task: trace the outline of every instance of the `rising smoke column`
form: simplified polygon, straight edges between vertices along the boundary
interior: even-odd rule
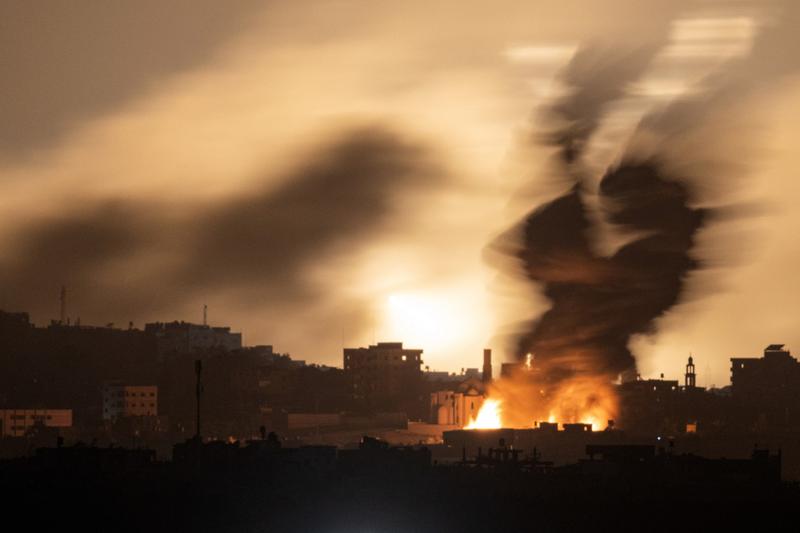
[[[593,225],[586,202],[586,180],[581,163],[587,143],[603,119],[609,103],[625,95],[626,85],[644,72],[655,49],[624,58],[601,51],[577,53],[562,78],[569,92],[544,113],[553,125],[543,139],[560,153],[557,169],[569,189],[558,198],[532,211],[523,222],[517,247],[505,249],[523,264],[525,277],[542,288],[552,307],[518,336],[514,350],[521,361],[532,352],[544,382],[556,391],[575,376],[596,376],[606,383],[627,371],[635,371],[636,363],[628,347],[631,336],[654,331],[655,321],[680,300],[688,274],[702,266],[692,253],[698,233],[708,222],[737,213],[737,206],[720,206],[715,196],[735,188],[736,170],[748,156],[732,149],[743,144],[758,145],[752,131],[726,129],[724,119],[740,112],[746,98],[800,73],[800,59],[784,52],[797,44],[796,28],[800,20],[800,6],[793,2],[768,2],[773,22],[762,27],[748,55],[728,61],[685,95],[646,115],[623,152],[620,162],[605,173],[600,182],[598,194],[605,218],[629,240],[608,258],[597,253],[590,238]],[[697,208],[698,204],[712,202],[716,207]]]
[[[604,175],[600,185],[601,198],[608,207],[609,220],[632,233],[641,235],[626,244],[610,257],[598,257],[592,250],[588,236],[590,222],[578,187],[531,213],[524,223],[524,245],[519,254],[530,280],[542,285],[553,306],[519,339],[517,351],[520,358],[532,352],[549,381],[558,381],[577,373],[600,374],[612,379],[621,373],[635,368],[635,361],[627,346],[632,335],[653,331],[653,321],[678,301],[686,274],[698,265],[689,253],[704,219],[704,212],[689,206],[690,195],[685,184],[666,175],[662,166],[656,161],[624,162]]]
[[[642,74],[655,53],[654,48],[631,54],[610,53],[595,49],[579,51],[562,78],[568,88],[567,95],[547,110],[546,115],[556,127],[544,138],[558,150],[560,157],[556,167],[572,185],[566,193],[530,213],[523,223],[522,244],[516,254],[523,264],[527,278],[541,286],[553,306],[519,338],[516,350],[520,358],[531,352],[549,381],[557,381],[575,373],[601,374],[613,377],[636,366],[627,346],[631,335],[649,331],[653,320],[677,301],[683,276],[695,265],[688,254],[702,217],[688,205],[689,193],[681,183],[667,178],[657,163],[623,163],[605,175],[600,184],[600,201],[608,211],[609,221],[631,234],[639,235],[608,258],[598,255],[590,239],[592,224],[584,198],[585,178],[581,160],[588,142],[600,123],[609,104],[625,95],[628,84]]]
[[[599,199],[609,222],[630,239],[609,257],[599,254],[592,240],[593,221],[586,203],[587,176],[582,161],[587,144],[601,122],[609,104],[625,95],[628,84],[642,74],[656,50],[643,50],[631,55],[612,54],[595,50],[578,52],[563,77],[568,93],[545,112],[544,117],[553,125],[543,139],[557,150],[556,171],[568,187],[562,195],[532,211],[521,224],[517,246],[504,249],[520,261],[526,278],[540,287],[552,306],[517,337],[515,352],[521,362],[533,354],[533,369],[511,380],[516,384],[497,384],[509,408],[506,417],[512,423],[529,423],[531,418],[558,417],[560,421],[592,421],[599,424],[616,415],[616,401],[610,385],[620,374],[635,371],[636,362],[628,347],[631,336],[654,330],[654,321],[679,300],[686,275],[699,264],[691,255],[696,235],[705,220],[705,211],[691,207],[691,192],[686,181],[670,175],[656,157],[643,160],[628,158],[606,172],[599,185]]]

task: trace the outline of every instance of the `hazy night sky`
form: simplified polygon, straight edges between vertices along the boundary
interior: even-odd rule
[[[0,100],[0,309],[29,312],[40,325],[58,316],[60,285],[69,287],[69,315],[85,324],[143,325],[147,321],[181,319],[200,323],[207,302],[210,322],[243,331],[246,344],[269,343],[301,360],[341,365],[341,347],[393,339],[425,350],[424,362],[435,370],[478,366],[484,346],[502,353],[514,322],[534,317],[547,307],[534,289],[501,273],[484,260],[485,246],[539,203],[558,192],[546,169],[553,150],[535,142],[538,109],[559,93],[558,74],[580,46],[658,50],[645,73],[604,118],[589,154],[597,179],[623,150],[638,121],[671,101],[699,94],[702,105],[666,108],[665,129],[677,125],[666,154],[671,165],[697,177],[708,205],[739,205],[738,214],[704,228],[696,254],[708,266],[690,277],[684,300],[659,320],[659,332],[632,343],[643,376],[679,376],[689,352],[695,354],[700,386],[729,383],[729,357],[756,355],[769,343],[785,343],[800,354],[797,305],[800,298],[799,182],[800,68],[795,2],[591,0],[459,2],[253,1],[10,2],[0,3],[0,63],[3,91]]]

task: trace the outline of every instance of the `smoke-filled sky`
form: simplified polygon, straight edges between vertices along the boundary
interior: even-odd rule
[[[0,3],[0,223],[0,309],[29,311],[38,324],[57,317],[60,285],[68,286],[68,315],[86,324],[143,325],[147,320],[202,320],[202,304],[209,304],[209,321],[242,330],[246,344],[270,343],[300,359],[340,365],[342,347],[396,339],[425,350],[425,363],[436,370],[479,366],[482,347],[510,350],[516,326],[541,315],[549,305],[541,290],[513,274],[514,266],[487,260],[487,245],[541,203],[565,192],[551,170],[556,149],[543,139],[552,118],[542,114],[570,88],[569,67],[577,50],[610,50],[612,57],[628,54],[636,75],[620,86],[590,77],[607,69],[585,66],[597,96],[574,102],[593,133],[585,152],[587,182],[595,184],[623,154],[659,154],[671,170],[692,178],[697,207],[715,207],[720,214],[698,233],[693,255],[703,267],[690,274],[677,304],[656,321],[655,332],[634,338],[630,346],[643,376],[678,376],[690,351],[695,355],[700,385],[728,384],[730,356],[756,355],[767,343],[786,343],[800,352],[797,305],[800,289],[798,150],[800,91],[796,5],[790,1],[667,0],[424,2],[181,0],[170,2],[32,2],[12,0]],[[612,255],[621,237],[600,221],[599,253]],[[607,99],[601,114],[587,111]]]

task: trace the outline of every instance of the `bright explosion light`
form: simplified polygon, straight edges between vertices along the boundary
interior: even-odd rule
[[[465,427],[465,429],[498,429],[502,428],[501,413],[500,407],[501,403],[499,400],[491,399],[486,399],[480,409],[476,418],[468,423]]]

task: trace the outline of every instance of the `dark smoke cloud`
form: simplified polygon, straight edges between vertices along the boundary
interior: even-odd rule
[[[93,297],[110,297],[107,306],[114,306],[113,296],[102,294],[100,287],[105,270],[128,258],[137,251],[147,246],[155,225],[146,206],[136,206],[121,200],[83,208],[76,212],[59,213],[39,221],[18,236],[12,250],[5,253],[6,259],[0,266],[0,281],[3,308],[30,310],[45,317],[57,317],[58,307],[57,298],[59,285],[66,285],[79,294],[99,293]]]
[[[35,318],[57,317],[59,285],[68,285],[73,316],[80,313],[84,324],[182,318],[173,314],[184,305],[217,295],[234,294],[238,307],[268,303],[275,309],[302,303],[312,308],[330,295],[329,288],[312,283],[307,269],[328,265],[336,255],[356,251],[396,215],[405,194],[437,185],[444,175],[427,148],[377,125],[344,132],[327,146],[306,155],[305,162],[280,179],[278,187],[266,185],[261,189],[186,215],[167,206],[143,202],[116,202],[64,214],[43,220],[19,234],[14,248],[0,265],[0,308],[32,311]]]
[[[610,104],[624,96],[629,84],[640,77],[660,47],[660,43],[653,43],[634,51],[622,52],[598,45],[584,46],[574,56],[560,78],[566,89],[566,94],[552,105],[543,110],[542,115],[546,132],[544,140],[549,144],[559,148],[561,156],[567,163],[572,163],[583,155],[587,142],[598,127]]]
[[[337,249],[348,252],[365,237],[374,233],[397,202],[396,192],[432,184],[440,174],[423,148],[382,129],[370,128],[352,133],[348,138],[295,171],[278,189],[244,197],[210,213],[199,223],[199,230],[183,268],[186,276],[194,282],[202,285],[243,286],[251,290],[266,282],[277,289],[285,289],[288,281],[291,290],[308,289],[297,281],[305,266],[321,262],[322,258]]]
[[[703,212],[688,206],[689,194],[681,183],[664,174],[659,164],[652,162],[643,164],[623,164],[609,171],[601,180],[600,197],[610,205],[609,216],[611,222],[629,231],[643,236],[634,239],[609,257],[596,256],[588,236],[591,225],[578,187],[530,214],[524,224],[524,243],[518,254],[530,279],[541,285],[552,306],[518,341],[517,353],[521,357],[528,353],[535,354],[537,364],[552,374],[551,378],[578,372],[615,376],[635,367],[635,361],[627,346],[632,335],[652,331],[654,320],[677,302],[686,273],[699,265],[690,255],[696,233],[703,221]]]
[[[516,231],[519,241],[509,241],[510,234],[502,237],[495,247],[521,260],[525,276],[542,287],[545,295],[552,303],[551,308],[518,339],[515,353],[522,359],[529,353],[535,354],[537,365],[547,370],[551,379],[558,379],[574,372],[612,374],[621,372],[635,365],[626,344],[630,335],[646,328],[653,312],[660,313],[666,304],[644,303],[639,292],[649,293],[658,282],[655,278],[669,276],[664,272],[645,274],[648,260],[659,261],[656,257],[647,257],[648,250],[658,248],[660,236],[653,236],[639,247],[629,245],[610,258],[597,256],[590,239],[592,224],[582,191],[584,178],[580,159],[591,136],[599,126],[610,104],[626,94],[627,85],[641,76],[657,50],[655,47],[627,54],[586,47],[577,53],[562,76],[568,92],[541,114],[546,119],[544,140],[559,150],[557,170],[570,189],[561,196],[533,211]],[[661,229],[656,222],[637,224],[635,208],[626,204],[643,200],[654,203],[645,190],[636,189],[636,180],[626,179],[629,173],[623,172],[608,180],[607,194],[612,194],[617,202],[619,223],[634,229],[646,229],[652,234]],[[657,175],[645,169],[636,169],[647,178],[658,182]],[[659,301],[670,301],[669,295],[660,295]],[[642,315],[644,310],[650,310],[650,317]],[[680,258],[674,258],[673,263],[681,263]]]
[[[704,152],[703,134],[709,142],[732,136],[720,126],[715,130],[712,120],[741,102],[750,92],[797,71],[799,62],[790,54],[785,60],[773,57],[791,43],[799,8],[787,4],[782,23],[761,33],[749,58],[731,62],[719,73],[704,80],[702,89],[645,117],[619,162],[601,177],[598,194],[607,221],[629,240],[610,256],[599,255],[593,241],[594,223],[587,205],[587,188],[579,162],[609,103],[624,96],[627,84],[643,73],[653,52],[645,53],[630,63],[581,52],[570,64],[563,77],[570,92],[542,114],[556,124],[543,138],[558,149],[562,159],[558,171],[570,190],[531,212],[520,226],[496,242],[493,247],[519,260],[526,278],[541,287],[552,306],[537,321],[530,323],[516,339],[515,353],[521,361],[531,352],[549,382],[556,383],[576,375],[600,375],[610,379],[637,368],[628,346],[633,335],[655,332],[656,320],[683,298],[687,275],[703,266],[695,248],[698,232],[712,220],[731,220],[740,214],[737,206],[698,207],[701,192],[719,191],[731,165]],[[700,160],[705,175],[681,172]],[[689,136],[696,145],[687,147],[684,137]]]

